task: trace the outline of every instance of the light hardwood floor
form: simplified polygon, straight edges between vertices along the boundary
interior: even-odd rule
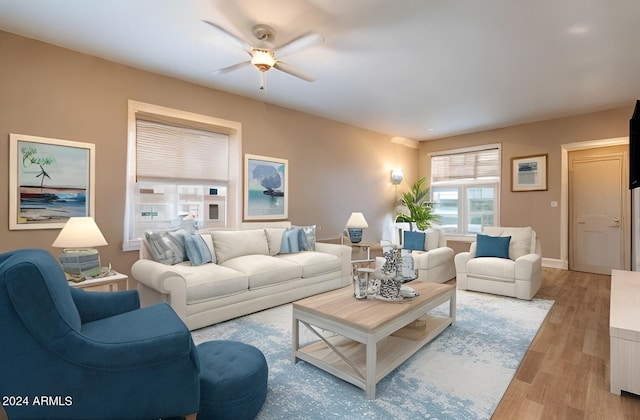
[[[530,347],[512,381],[491,419],[640,419],[640,397],[633,394],[624,393],[620,396],[609,393],[609,316],[610,276],[544,268],[542,287],[535,298],[553,299],[555,303]]]

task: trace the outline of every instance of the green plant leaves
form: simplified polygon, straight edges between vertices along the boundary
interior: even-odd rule
[[[402,193],[400,202],[409,210],[409,215],[401,213],[396,215],[396,222],[414,222],[419,230],[425,230],[434,222],[438,220],[438,216],[432,213],[432,202],[428,201],[430,197],[429,188],[422,188],[426,181],[426,177],[422,177],[413,184],[410,191]]]

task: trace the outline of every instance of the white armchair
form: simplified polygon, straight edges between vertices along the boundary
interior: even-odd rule
[[[422,249],[413,249],[411,253],[413,258],[413,264],[417,274],[417,280],[430,282],[443,283],[455,277],[454,252],[451,248],[447,247],[445,234],[443,230],[437,227],[431,227],[423,232],[411,232],[420,236],[424,233],[424,241],[420,240],[420,246],[409,246],[402,227],[403,223],[397,223],[395,231],[395,237],[392,242],[396,245],[405,249],[412,248],[424,248]]]
[[[540,288],[542,280],[541,247],[534,230],[530,227],[484,227],[482,232],[490,237],[481,238],[483,242],[479,250],[477,241],[472,243],[469,252],[463,252],[455,255],[456,280],[457,288],[463,290],[470,290],[514,297],[520,299],[531,300]],[[497,236],[503,238],[508,236],[512,237],[508,242],[508,254],[501,257],[494,256],[496,250],[486,245],[488,238],[492,244]]]

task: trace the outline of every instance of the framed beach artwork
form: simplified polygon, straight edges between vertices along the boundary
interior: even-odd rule
[[[245,154],[244,171],[244,220],[269,220],[286,219],[288,215],[288,161],[284,159]]]
[[[512,180],[511,189],[513,192],[528,191],[545,191],[548,189],[547,184],[547,160],[548,154],[540,155],[518,157],[511,158],[512,174]]]
[[[9,163],[9,230],[46,229],[62,228],[70,217],[94,216],[95,145],[86,143],[17,134],[10,134]]]

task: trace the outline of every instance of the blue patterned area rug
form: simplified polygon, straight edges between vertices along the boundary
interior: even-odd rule
[[[291,363],[291,305],[286,305],[194,331],[192,335],[196,344],[211,340],[226,339],[240,341],[258,347],[265,355],[269,368],[268,395],[257,419],[489,419],[493,413],[514,375],[524,355],[554,302],[536,299],[531,302],[480,293],[457,291],[457,323],[446,330],[377,384],[375,400],[365,400],[364,391],[305,362]],[[448,303],[435,310],[448,314]],[[310,341],[314,336],[308,333],[303,336]],[[307,328],[300,326],[301,336]]]

